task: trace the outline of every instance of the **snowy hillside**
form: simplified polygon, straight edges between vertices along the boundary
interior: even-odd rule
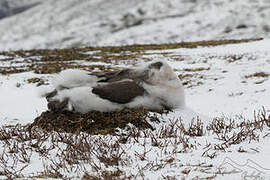
[[[0,138],[0,177],[35,179],[44,178],[67,179],[202,179],[230,179],[234,180],[245,179],[270,179],[270,167],[269,163],[270,153],[270,103],[269,99],[270,87],[270,39],[242,43],[245,41],[200,42],[165,45],[87,48],[58,50],[49,50],[13,51],[0,53],[0,121],[1,125]],[[46,100],[38,98],[38,92],[45,88],[49,88],[54,73],[66,68],[79,68],[91,71],[103,71],[133,66],[139,62],[149,61],[154,59],[166,59],[179,76],[185,88],[186,99],[188,107],[161,114],[153,112],[148,113],[145,120],[151,128],[142,130],[130,124],[123,130],[118,129],[117,133],[113,135],[94,135],[82,132],[73,134],[60,131],[49,132],[41,130],[39,126],[29,126],[41,113],[47,110]],[[77,119],[65,119],[72,124],[71,129],[75,127],[76,122],[81,122],[83,116],[76,115]],[[51,121],[62,121],[66,114],[61,114]],[[51,113],[47,112],[34,121],[40,120]],[[44,124],[44,129],[48,128],[49,124]],[[221,44],[217,46],[207,46]]]
[[[0,19],[9,17],[14,15],[18,15],[18,14],[23,12],[39,4],[40,0],[19,0],[21,1],[15,0],[0,0]]]
[[[152,0],[148,1],[138,0],[116,0],[112,1],[102,0],[83,1],[67,0],[49,0],[43,1],[33,0],[30,2],[42,2],[22,13],[5,18],[0,21],[0,50],[19,49],[50,48],[76,47],[80,46],[99,45],[117,45],[145,43],[167,43],[185,41],[223,39],[235,39],[261,37],[270,37],[270,2],[266,0],[255,1],[251,0],[236,0],[232,1],[222,0]],[[28,1],[11,0],[12,2],[23,3]]]

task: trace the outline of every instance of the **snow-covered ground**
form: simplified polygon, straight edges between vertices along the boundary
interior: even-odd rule
[[[73,47],[95,45],[119,45],[139,43],[166,43],[184,41],[191,41],[221,39],[236,39],[260,37],[270,37],[270,2],[267,0],[253,1],[255,0],[236,0],[232,1],[222,0],[153,0],[146,1],[142,0],[117,0],[111,1],[103,0],[85,1],[65,0],[48,0],[44,1],[36,0],[32,0],[28,2],[39,4],[19,14],[5,18],[0,21],[0,50],[19,49],[52,48]],[[10,4],[23,5],[28,1],[16,0],[6,1]]]
[[[266,114],[270,115],[270,39],[239,44],[210,47],[200,47],[193,49],[176,49],[148,51],[137,60],[148,60],[160,58],[167,59],[169,63],[182,78],[185,88],[186,99],[188,108],[176,110],[160,117],[164,122],[156,125],[156,130],[144,136],[128,140],[126,144],[118,144],[118,150],[107,152],[108,158],[121,154],[120,161],[126,163],[114,164],[108,167],[101,161],[97,154],[88,154],[96,165],[80,162],[80,167],[76,169],[77,165],[68,166],[69,171],[63,170],[56,165],[60,161],[62,156],[71,154],[58,154],[70,146],[60,141],[55,145],[52,137],[58,137],[53,132],[45,144],[43,149],[55,147],[49,150],[50,158],[56,161],[49,161],[48,155],[40,157],[36,151],[29,155],[29,165],[22,169],[21,173],[28,176],[53,168],[58,168],[66,177],[79,178],[87,173],[93,175],[101,174],[104,170],[116,172],[117,169],[124,172],[127,179],[130,175],[131,179],[169,179],[174,177],[178,179],[198,179],[202,178],[225,179],[251,179],[258,178],[270,179],[270,147],[269,126],[264,126],[259,132],[256,128],[254,139],[243,139],[238,143],[226,143],[209,132],[201,136],[195,136],[189,137],[187,142],[179,129],[174,132],[176,136],[160,137],[161,128],[170,127],[171,122],[181,117],[185,123],[190,123],[191,119],[199,115],[206,124],[211,122],[214,117],[226,117],[224,122],[229,123],[230,118],[237,120],[254,120],[254,115],[263,112],[263,106]],[[50,80],[53,76],[49,74],[38,75],[32,72],[26,72],[10,75],[0,75],[0,125],[7,125],[32,123],[37,116],[47,109],[45,100],[37,96],[43,86],[37,88],[35,84],[28,84],[27,79],[37,77]],[[91,148],[102,151],[101,147],[105,148],[117,141],[115,136],[89,136],[87,142],[91,144]],[[7,151],[11,151],[11,147],[4,146],[4,141],[0,141],[0,155],[9,162],[13,162],[11,158],[7,158]],[[246,132],[242,127],[229,132],[232,138],[236,134]],[[117,62],[119,67],[132,66],[132,61]],[[79,142],[81,137],[77,138],[66,133],[67,138],[74,138],[73,143]],[[14,165],[19,169],[23,167],[23,161]],[[32,142],[24,146],[29,152],[34,146],[29,147]],[[0,172],[4,161],[0,159]],[[224,148],[217,150],[218,146]],[[246,137],[252,137],[248,133]],[[99,142],[109,143],[105,145]],[[1,65],[6,62],[0,61]],[[22,146],[20,141],[17,145]],[[0,59],[8,58],[2,56]]]

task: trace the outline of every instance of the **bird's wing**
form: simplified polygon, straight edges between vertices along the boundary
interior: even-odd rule
[[[92,73],[89,75],[94,75],[99,78],[98,82],[113,82],[120,81],[124,79],[130,78],[130,77],[132,73],[132,69],[122,69],[124,70],[108,71],[110,72],[100,73]]]
[[[132,80],[124,80],[126,81],[121,81],[109,83],[104,85],[101,85],[94,87],[91,92],[97,95],[101,98],[109,100],[109,101],[121,104],[125,104],[130,102],[136,97],[144,95],[146,93],[147,93],[145,89],[136,82]]]

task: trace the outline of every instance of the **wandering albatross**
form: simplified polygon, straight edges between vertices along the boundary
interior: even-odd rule
[[[56,112],[66,110],[82,113],[86,113],[92,111],[98,111],[105,112],[119,110],[125,108],[136,108],[143,107],[150,110],[171,109],[184,107],[185,103],[184,90],[181,82],[173,70],[165,60],[156,60],[144,64],[134,68],[130,68],[103,73],[91,73],[81,70],[65,70],[61,72],[54,78],[53,83],[54,90],[51,92],[45,95],[48,102],[48,108],[51,110]]]

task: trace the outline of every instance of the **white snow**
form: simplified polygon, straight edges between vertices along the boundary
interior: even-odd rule
[[[189,49],[169,50],[168,52],[188,57],[185,61],[171,63],[175,68],[179,68],[181,73],[181,69],[193,67],[193,68],[197,68],[199,64],[202,68],[210,67],[210,70],[201,72],[207,80],[199,89],[196,88],[187,90],[190,97],[187,97],[187,104],[197,111],[209,116],[217,116],[222,114],[231,115],[241,114],[244,115],[248,115],[248,117],[252,117],[253,111],[261,108],[264,106],[269,109],[269,102],[268,104],[270,83],[268,78],[258,77],[248,79],[244,76],[260,72],[264,72],[270,74],[269,65],[269,57],[270,53],[269,48],[270,44],[270,40],[268,39],[262,41],[246,43],[246,44],[229,45],[213,47],[208,47],[193,49]],[[241,58],[231,63],[225,60],[225,58],[232,55]],[[193,65],[191,62],[197,62]],[[221,72],[225,70],[227,72]]]
[[[190,121],[198,116],[202,116],[204,121],[210,121],[211,117],[215,117],[224,115],[235,118],[235,115],[242,115],[249,119],[253,119],[254,111],[262,110],[263,106],[269,115],[270,103],[269,99],[270,89],[270,76],[266,77],[244,77],[258,72],[262,72],[270,74],[270,40],[266,39],[261,41],[246,43],[213,47],[201,47],[194,49],[177,49],[162,51],[151,51],[154,52],[168,52],[163,59],[169,59],[169,64],[175,69],[177,74],[185,75],[189,74],[192,75],[190,85],[185,86],[186,101],[189,108],[183,110],[179,109],[166,115],[162,115],[163,122],[159,125],[156,125],[157,129],[180,117],[185,121]],[[254,141],[250,142],[246,141],[231,146],[225,151],[215,151],[211,149],[205,153],[209,155],[217,153],[213,159],[202,155],[207,149],[207,143],[222,143],[209,134],[199,137],[191,137],[189,144],[194,144],[194,148],[190,149],[184,153],[179,151],[184,149],[184,145],[181,141],[181,132],[177,138],[158,138],[158,141],[165,147],[152,146],[151,137],[157,137],[158,130],[151,132],[148,137],[142,138],[138,138],[138,141],[130,142],[121,145],[127,154],[122,157],[128,159],[129,164],[118,166],[128,174],[136,174],[138,179],[160,179],[167,176],[175,177],[179,179],[184,178],[188,179],[209,177],[218,172],[218,167],[224,166],[228,170],[233,167],[239,168],[243,172],[218,174],[214,179],[238,179],[252,177],[262,177],[269,178],[270,170],[270,148],[269,127],[262,131],[259,141]],[[26,83],[28,78],[41,76],[30,72],[5,76],[0,75],[0,124],[4,125],[17,124],[15,123],[25,124],[33,122],[34,118],[47,109],[45,100],[40,98],[36,95],[39,90],[35,85]],[[31,163],[23,172],[27,174],[35,173],[42,170],[42,158],[39,158],[35,152],[31,157]],[[93,147],[100,146],[99,144],[95,144],[95,138],[115,138],[108,136],[93,136],[88,140],[93,143]],[[262,174],[255,176],[246,173],[252,172],[254,169],[262,171]],[[168,163],[163,167],[159,167],[159,162],[169,161],[173,158],[172,163]],[[205,70],[191,72],[184,69],[197,69],[201,67]],[[142,155],[146,152],[146,160],[141,160],[138,155]],[[150,59],[158,56],[153,55],[143,55]],[[143,170],[144,176],[141,177],[138,169]],[[248,152],[242,153],[237,151],[242,148]],[[153,165],[154,169],[147,169],[149,164]],[[5,148],[0,146],[0,152],[4,152]],[[86,169],[91,170],[90,165],[85,165]],[[46,78],[51,79],[52,75],[46,75]],[[129,66],[129,64],[119,63],[123,66]],[[106,169],[105,165],[100,165],[102,169]],[[197,166],[202,163],[206,167]],[[180,173],[186,171],[190,172],[186,174]],[[108,140],[109,144],[114,140]],[[65,148],[64,143],[60,147]],[[98,162],[97,157],[93,161]],[[180,141],[174,145],[175,141]],[[249,166],[244,166],[247,162]],[[214,167],[207,166],[213,164]],[[93,171],[93,174],[99,173]],[[265,138],[261,137],[266,134]],[[56,161],[58,156],[55,155]],[[49,164],[52,162],[45,162]]]
[[[7,125],[21,123],[23,124],[31,122],[34,118],[41,114],[46,108],[47,101],[44,99],[39,98],[38,91],[33,85],[26,83],[26,79],[38,76],[38,75],[29,72],[27,73],[23,73],[6,76],[0,74],[0,108],[1,106],[0,115],[0,125]]]

